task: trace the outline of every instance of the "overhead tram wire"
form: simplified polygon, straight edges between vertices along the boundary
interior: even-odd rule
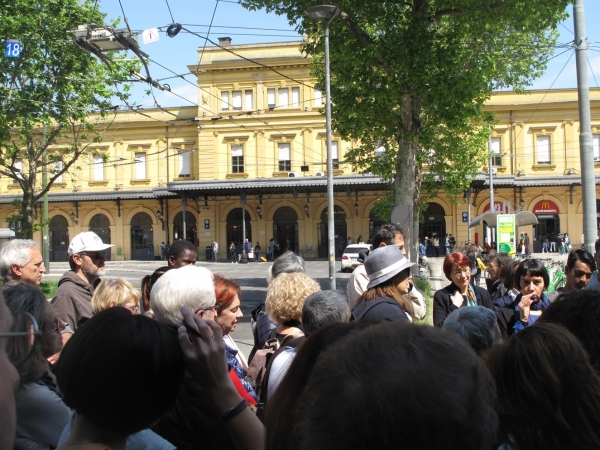
[[[206,38],[200,55],[198,64],[200,64],[201,63],[208,39],[208,35],[210,35],[211,28],[213,23],[216,12],[219,2],[219,0],[216,0],[215,6],[207,32],[207,38]]]
[[[217,114],[220,118],[224,118],[234,124],[250,132],[254,132],[245,126],[234,121],[233,119],[229,118],[233,114],[229,114],[223,117],[223,114],[213,112],[209,109],[199,105],[196,103],[171,91],[166,91],[190,103],[195,106],[200,108],[213,114]],[[255,120],[281,134],[286,134],[282,131],[277,129],[261,118],[245,112],[241,112],[236,115],[239,116],[246,116]],[[222,100],[219,97],[209,91],[203,90],[196,84],[184,78],[183,79],[187,82],[203,92],[204,92],[220,101]],[[167,67],[149,58],[148,59],[149,61],[154,63],[166,70],[175,73]],[[307,146],[293,138],[292,142],[296,143],[302,148],[306,150],[310,150]],[[228,102],[229,107],[233,107],[234,106]]]

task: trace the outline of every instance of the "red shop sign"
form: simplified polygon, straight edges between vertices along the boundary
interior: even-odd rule
[[[559,214],[559,208],[555,202],[548,200],[542,200],[537,202],[532,209],[533,214]]]
[[[502,202],[498,202],[494,201],[495,212],[502,214],[507,213],[507,210],[505,210],[505,204]],[[490,209],[490,204],[488,203],[489,204],[484,207],[483,212],[484,213],[488,212]]]

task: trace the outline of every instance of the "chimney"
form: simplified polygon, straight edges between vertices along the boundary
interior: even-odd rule
[[[218,38],[219,42],[219,45],[222,46],[230,46],[231,44],[231,37],[220,37]]]

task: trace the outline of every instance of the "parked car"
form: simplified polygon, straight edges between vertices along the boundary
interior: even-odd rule
[[[359,253],[363,251],[368,251],[372,249],[372,244],[349,244],[345,249],[343,254],[341,258],[341,272],[349,271],[353,271],[355,265],[359,256]]]

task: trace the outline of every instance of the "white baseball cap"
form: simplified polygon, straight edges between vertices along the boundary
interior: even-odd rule
[[[101,239],[96,233],[90,231],[88,232],[83,232],[74,237],[69,246],[68,251],[69,256],[83,252],[94,251],[101,251],[114,246],[109,244],[104,244]]]

